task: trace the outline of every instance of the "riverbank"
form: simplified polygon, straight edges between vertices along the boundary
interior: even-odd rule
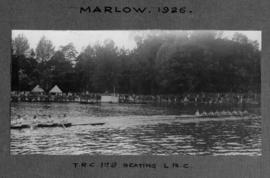
[[[102,94],[98,93],[84,94],[71,93],[58,95],[42,94],[34,94],[27,92],[12,92],[11,97],[11,102],[73,102],[89,104],[92,104],[104,102],[119,103],[129,103],[142,104],[153,103],[151,104],[160,103],[185,104],[210,104],[208,105],[217,104],[226,104],[243,105],[247,104],[260,105],[260,94],[256,93],[194,93],[188,93],[180,95],[146,95],[124,94]],[[102,97],[107,97],[106,101],[102,100]],[[108,97],[112,97],[111,101]]]

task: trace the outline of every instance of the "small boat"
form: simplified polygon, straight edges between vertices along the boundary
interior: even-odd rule
[[[29,125],[24,124],[22,125],[13,125],[12,124],[11,129],[18,129],[31,128],[31,126]]]
[[[20,130],[18,129],[33,128],[47,128],[62,127],[64,128],[73,126],[86,125],[96,126],[100,126],[105,124],[105,122],[103,123],[92,123],[80,124],[64,123],[63,124],[59,123],[42,123],[34,125],[23,124],[21,125],[13,125],[12,124],[11,129],[16,129]]]
[[[89,125],[95,126],[104,125],[106,123],[92,123]]]
[[[70,123],[66,123],[60,124],[62,123],[53,123],[51,124],[38,124],[37,127],[39,128],[54,127],[70,127],[73,125]]]
[[[72,123],[62,123],[64,124],[58,123],[53,123],[49,124],[43,123],[42,124],[32,125],[34,126],[25,124],[19,125],[13,125],[12,124],[11,129],[19,129],[32,128],[30,127],[37,128],[46,128],[61,127],[71,127],[72,125]]]
[[[229,118],[234,117],[232,118],[250,117],[254,117],[254,115],[246,114],[242,114],[236,113],[238,114],[233,115],[229,113],[225,115],[220,114],[216,114],[212,112],[211,112],[207,114],[205,112],[199,115],[184,115],[176,116],[176,118],[182,119],[186,119],[190,118],[195,119],[214,118]]]

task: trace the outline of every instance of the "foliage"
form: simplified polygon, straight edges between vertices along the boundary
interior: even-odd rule
[[[29,90],[37,84],[41,85],[45,90],[49,90],[53,86],[57,84],[64,92],[110,92],[144,94],[179,94],[187,92],[260,92],[260,50],[256,41],[251,41],[244,35],[240,33],[235,33],[232,39],[224,38],[221,32],[198,31],[189,33],[172,31],[174,32],[160,32],[144,34],[138,34],[134,37],[138,46],[132,50],[119,49],[112,40],[106,40],[101,44],[97,44],[93,46],[88,45],[84,50],[78,53],[72,43],[62,46],[55,52],[52,42],[43,37],[40,41],[36,49],[36,53],[32,50],[31,55],[22,55],[15,52],[12,56],[12,90]],[[15,38],[17,46],[25,46],[17,41],[22,41],[27,44],[27,39],[20,36]]]
[[[42,62],[46,62],[53,56],[54,52],[54,47],[51,41],[45,38],[45,36],[43,36],[40,40],[36,48],[36,54],[37,60]]]
[[[27,38],[24,35],[20,34],[18,36],[17,35],[13,41],[12,39],[12,43],[13,53],[18,56],[23,55],[25,55],[27,51],[30,48],[29,45]]]

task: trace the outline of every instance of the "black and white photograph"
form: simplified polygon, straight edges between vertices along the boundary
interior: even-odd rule
[[[10,149],[10,155],[31,155],[35,154],[52,155],[158,155],[231,156],[239,155],[254,156],[262,156],[261,77],[261,31],[195,30],[47,30],[12,30],[11,58]]]

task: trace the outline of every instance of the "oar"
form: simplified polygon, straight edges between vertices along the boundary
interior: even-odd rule
[[[65,125],[62,123],[61,124],[64,129],[66,129]]]
[[[83,124],[72,124],[72,126],[76,126],[87,125],[95,125],[97,123],[85,123]],[[104,125],[106,123],[100,123],[100,125]]]

